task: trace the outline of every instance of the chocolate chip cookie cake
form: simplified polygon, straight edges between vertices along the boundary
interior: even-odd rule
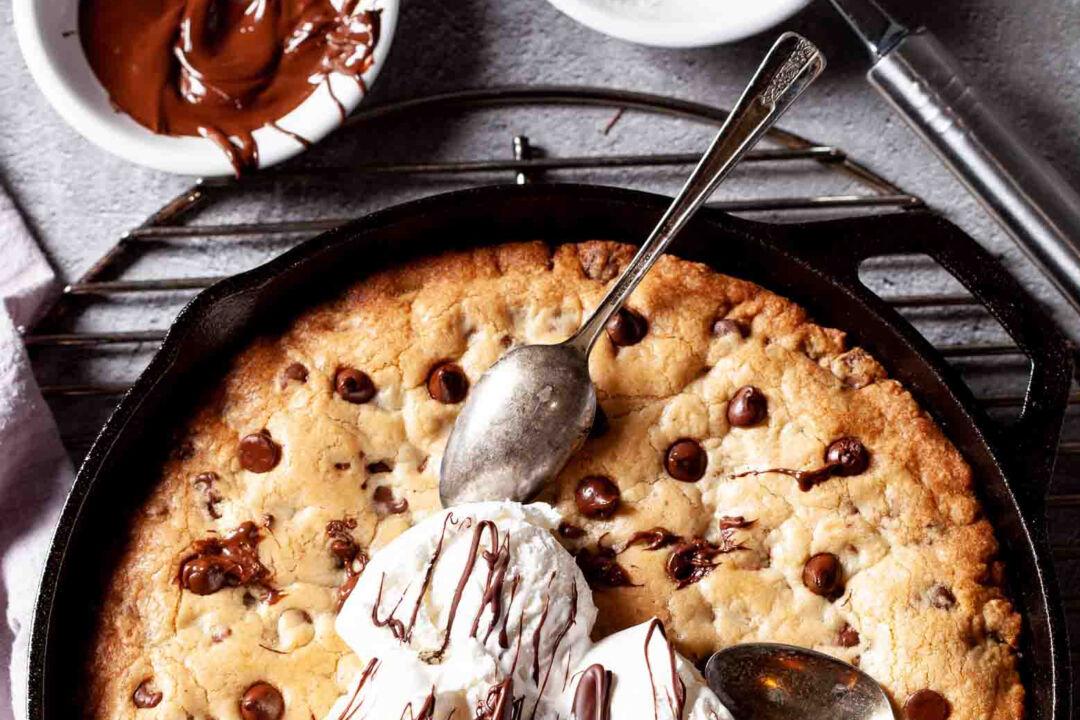
[[[596,345],[589,362],[601,405],[590,439],[541,498],[562,516],[555,532],[587,579],[597,608],[594,641],[657,617],[680,654],[695,661],[730,643],[773,641],[810,647],[852,662],[884,685],[900,716],[918,720],[1003,720],[1022,717],[1024,691],[1016,667],[1020,620],[1004,594],[992,529],[979,510],[971,469],[929,417],[866,351],[846,346],[843,332],[814,325],[800,307],[752,284],[670,256],[661,259]],[[551,247],[541,243],[511,244],[436,257],[365,277],[337,299],[300,315],[280,336],[259,339],[241,353],[181,432],[158,483],[129,528],[127,549],[110,580],[88,668],[86,715],[95,718],[304,719],[325,717],[366,665],[335,633],[335,617],[372,556],[410,526],[440,511],[436,476],[447,435],[473,382],[510,347],[559,341],[572,334],[634,252],[628,245],[597,241]]]

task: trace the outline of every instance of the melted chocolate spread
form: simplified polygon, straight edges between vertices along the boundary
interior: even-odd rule
[[[80,34],[87,59],[115,107],[155,133],[179,136],[202,136],[211,139],[224,151],[237,173],[258,165],[258,151],[251,132],[269,126],[295,108],[322,83],[329,86],[329,73],[343,73],[363,85],[361,74],[371,67],[380,29],[379,11],[357,10],[357,0],[346,0],[340,12],[327,0],[82,0],[80,8]],[[308,142],[293,133],[286,133],[299,142]]]
[[[257,546],[261,539],[258,527],[252,521],[246,521],[225,537],[211,537],[195,541],[192,546],[192,553],[182,560],[179,567],[178,579],[182,587],[198,595],[210,595],[225,587],[250,586],[262,586],[269,592],[268,599],[272,603],[281,597],[269,584],[271,573],[259,560]]]

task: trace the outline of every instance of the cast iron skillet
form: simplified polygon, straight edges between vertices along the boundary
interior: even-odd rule
[[[975,468],[980,497],[996,531],[1007,568],[1010,593],[1025,619],[1022,664],[1030,719],[1069,719],[1070,664],[1063,619],[1048,549],[1043,506],[1066,401],[1072,363],[1066,339],[1000,265],[957,228],[933,214],[918,212],[794,225],[769,225],[702,210],[670,251],[758,283],[805,306],[819,323],[844,329],[908,387]],[[39,595],[32,637],[29,697],[32,720],[79,717],[86,640],[123,532],[123,521],[154,483],[164,453],[176,450],[170,432],[202,392],[217,380],[229,356],[257,334],[281,329],[297,312],[342,289],[347,283],[389,264],[445,250],[531,239],[561,242],[600,238],[640,243],[670,200],[658,196],[611,188],[545,185],[480,188],[429,198],[379,212],[318,237],[263,266],[217,284],[197,297],[178,317],[160,351],[108,421],[79,472],[55,534]],[[857,281],[857,267],[865,257],[897,253],[927,253],[953,274],[992,312],[1032,362],[1026,403],[1018,421],[1006,429],[992,422],[954,371],[910,325]]]

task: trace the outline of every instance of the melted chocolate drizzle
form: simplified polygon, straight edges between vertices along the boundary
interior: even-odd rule
[[[870,462],[869,452],[859,440],[853,437],[842,437],[827,445],[824,455],[824,464],[817,468],[806,470],[799,470],[787,468],[775,468],[747,471],[731,476],[735,478],[772,473],[782,474],[795,478],[801,491],[807,492],[817,485],[837,476],[844,477],[860,474],[866,470]]]
[[[628,539],[621,552],[625,552],[629,548],[636,545],[642,545],[644,550],[655,551],[674,543],[682,541],[682,537],[663,527],[658,526],[650,529],[636,532]]]
[[[328,522],[325,529],[326,535],[330,541],[329,548],[332,555],[339,561],[346,572],[346,578],[338,588],[337,608],[339,611],[354,588],[368,561],[368,556],[358,545],[349,531],[356,528],[356,520],[349,518],[334,520]]]
[[[670,689],[664,693],[673,718],[682,718],[685,705],[685,686],[678,673],[674,648],[667,636],[663,624],[654,617],[646,633],[644,644],[644,657],[650,680],[654,704],[654,713],[656,718],[660,718],[660,707],[659,690],[649,654],[649,649],[654,633],[658,632],[666,644],[670,671]]]
[[[512,691],[512,678],[508,677],[491,688],[484,700],[478,701],[474,720],[516,720],[520,714],[520,704],[517,705],[517,712],[515,712],[515,702]]]
[[[351,720],[362,707],[363,700],[360,696],[363,690],[373,678],[379,666],[379,661],[376,657],[368,662],[359,679],[357,686],[345,707],[339,715],[338,720]]]
[[[611,683],[612,673],[599,664],[594,664],[583,671],[577,685],[573,702],[573,720],[610,720]]]

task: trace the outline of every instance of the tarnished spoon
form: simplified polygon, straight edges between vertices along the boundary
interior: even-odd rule
[[[597,398],[588,370],[588,354],[610,318],[621,307],[671,241],[737,163],[822,71],[825,59],[814,45],[797,34],[786,33],[777,40],[693,173],[643,245],[594,312],[574,336],[559,345],[525,345],[506,354],[481,377],[470,394],[452,430],[441,465],[440,496],[445,507],[470,501],[507,499],[521,501],[529,499],[560,471],[573,452],[581,445],[593,421]]]
[[[705,676],[708,684],[736,720],[895,720],[891,705],[880,685],[866,674],[849,664],[824,654],[795,646],[765,643],[752,643],[732,646],[714,654],[706,665]]]

